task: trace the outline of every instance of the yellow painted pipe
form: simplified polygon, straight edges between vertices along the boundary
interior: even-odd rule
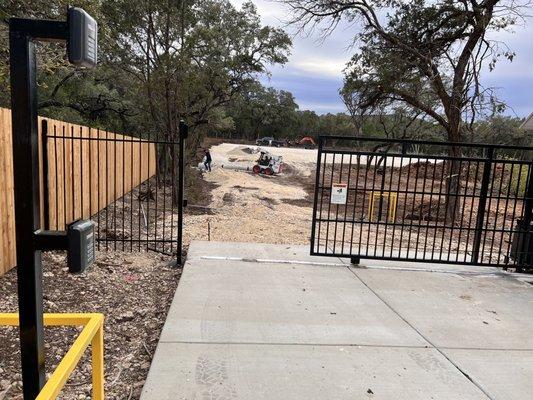
[[[104,318],[103,314],[94,313],[88,314],[74,313],[76,314],[44,314],[43,318],[45,326],[85,326],[80,334],[59,364],[35,400],[49,400],[56,399],[62,389],[87,348],[91,343],[92,353],[92,374],[93,396],[94,400],[104,400],[104,349],[103,328]],[[15,313],[0,313],[0,326],[19,326],[19,316]]]

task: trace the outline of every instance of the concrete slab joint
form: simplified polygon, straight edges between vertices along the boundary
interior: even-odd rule
[[[533,335],[533,291],[531,285],[489,269],[468,269],[464,267],[425,265],[397,265],[377,262],[365,263],[367,268],[352,268],[349,260],[308,256],[308,247],[241,243],[193,242],[142,395],[142,400],[181,399],[322,399],[485,399],[512,400],[529,398],[533,390]]]

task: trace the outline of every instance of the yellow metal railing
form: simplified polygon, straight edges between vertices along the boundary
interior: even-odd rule
[[[104,357],[103,328],[104,318],[103,314],[92,313],[88,314],[55,314],[44,314],[44,326],[85,326],[80,334],[48,380],[35,400],[50,400],[56,398],[66,383],[69,377],[81,358],[88,346],[91,345],[92,355],[92,400],[104,400]],[[0,313],[0,326],[19,326],[19,316],[15,313],[10,313],[4,314]]]
[[[370,192],[369,213],[369,219],[371,223],[373,220],[373,215],[375,207],[375,203],[377,199],[382,198],[388,198],[387,210],[387,214],[389,218],[389,222],[393,222],[395,221],[397,205],[397,193],[393,192]],[[378,218],[379,221],[379,215]]]

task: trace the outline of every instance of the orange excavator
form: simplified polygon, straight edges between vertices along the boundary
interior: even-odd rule
[[[307,149],[311,149],[316,147],[316,143],[313,138],[309,136],[304,136],[298,143],[298,145]]]

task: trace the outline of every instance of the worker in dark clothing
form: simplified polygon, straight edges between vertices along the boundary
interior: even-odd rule
[[[205,152],[204,164],[206,171],[211,171],[211,167],[212,159],[211,155],[208,149],[206,149]]]

